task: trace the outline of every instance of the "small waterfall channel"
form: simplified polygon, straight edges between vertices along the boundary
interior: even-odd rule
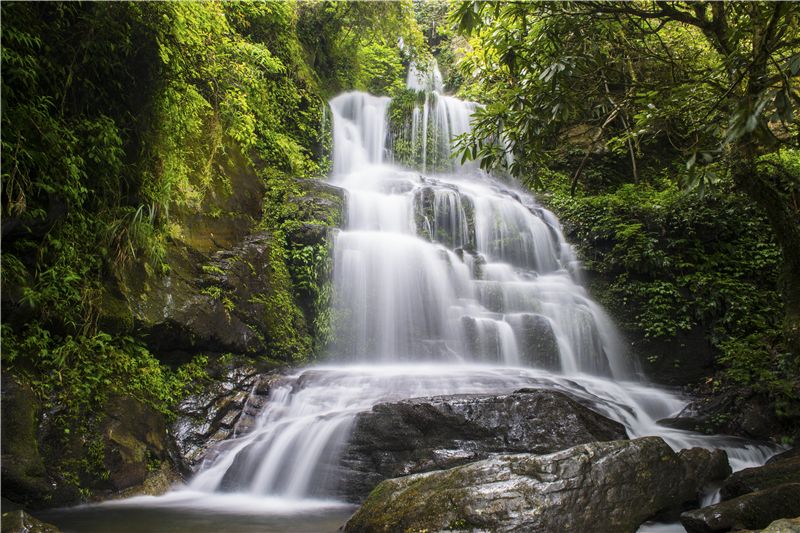
[[[527,386],[564,391],[625,426],[630,437],[659,434],[675,449],[697,446],[726,449],[734,470],[763,463],[775,449],[731,437],[707,436],[659,426],[655,421],[677,414],[688,400],[647,384],[605,312],[580,285],[580,267],[556,217],[515,185],[479,171],[474,165],[457,165],[450,152],[453,138],[469,130],[469,117],[477,105],[442,94],[440,75],[423,75],[411,69],[408,86],[421,92],[402,137],[420,151],[421,166],[414,169],[395,164],[394,141],[389,122],[390,99],[357,92],[344,93],[329,101],[333,117],[333,168],[330,182],[348,191],[348,225],[334,237],[334,268],[336,335],[327,364],[299,369],[276,380],[254,428],[241,429],[207,458],[187,486],[157,500],[165,505],[187,505],[190,500],[224,509],[309,513],[341,504],[335,498],[341,465],[336,462],[357,414],[381,402],[425,396],[470,393],[504,394]]]

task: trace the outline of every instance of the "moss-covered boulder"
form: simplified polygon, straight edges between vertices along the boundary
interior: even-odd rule
[[[796,533],[800,532],[800,517],[795,518],[776,520],[762,530],[742,530],[742,533]]]
[[[361,501],[377,483],[385,479],[409,474],[445,469],[485,458],[494,453],[534,452],[548,453],[581,443],[626,439],[626,433],[623,426],[583,406],[565,394],[548,390],[527,389],[504,395],[459,395],[417,399],[377,405],[370,411],[359,414],[354,422],[351,437],[341,456],[340,486],[341,496],[351,501]]]
[[[125,491],[126,495],[139,494],[148,494],[153,495],[165,492],[170,483],[178,479],[177,474],[169,468],[170,453],[172,452],[167,423],[163,414],[132,398],[118,396],[110,399],[105,408],[105,416],[100,427],[104,445],[102,463],[107,473],[106,479],[95,483],[98,489],[96,497],[119,493]]]
[[[40,452],[37,432],[41,407],[40,403],[30,386],[7,373],[2,374],[2,459],[0,463],[2,470],[2,491],[3,497],[18,503],[29,505],[44,500],[51,489],[47,479],[44,460]]]
[[[499,456],[444,471],[424,473],[385,481],[376,487],[364,504],[345,525],[345,532],[469,531],[484,530],[496,532],[562,531],[632,532],[647,519],[663,511],[697,499],[699,490],[715,476],[727,470],[727,459],[724,453],[714,453],[703,450],[689,455],[676,453],[659,437],[647,437],[630,441],[615,441],[584,444],[548,455],[517,454]],[[718,468],[705,468],[696,462],[714,463]]]
[[[169,459],[173,453],[164,415],[148,405],[130,397],[112,396],[100,408],[98,412],[83,419],[58,420],[64,413],[59,406],[44,407],[28,385],[17,375],[3,374],[2,490],[4,498],[31,509],[73,504],[86,499],[103,499],[125,495],[162,493],[179,478]]]

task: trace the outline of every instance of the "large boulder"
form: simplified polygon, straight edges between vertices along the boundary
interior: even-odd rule
[[[632,532],[647,519],[663,511],[697,499],[700,489],[721,473],[728,471],[727,458],[723,452],[694,451],[690,454],[675,453],[660,437],[648,437],[629,441],[593,442],[546,455],[519,454],[498,456],[444,471],[432,472],[387,480],[379,484],[345,526],[345,532],[461,531],[484,530],[495,532],[565,531]],[[710,468],[701,463],[714,464]]]
[[[144,337],[150,349],[161,357],[181,362],[194,353],[231,353],[257,355],[274,352],[287,351],[287,319],[292,321],[290,329],[296,334],[288,343],[302,345],[298,351],[307,352],[309,325],[314,322],[315,308],[302,288],[293,284],[287,250],[330,246],[333,229],[344,224],[346,205],[345,191],[318,180],[296,179],[287,184],[281,200],[286,219],[281,226],[284,235],[278,235],[254,224],[261,215],[261,199],[253,208],[250,196],[239,200],[248,202],[248,224],[230,218],[224,208],[216,207],[210,211],[222,211],[219,219],[236,227],[236,231],[226,232],[227,238],[209,230],[204,238],[184,228],[169,240],[165,261],[169,268],[159,275],[150,274],[142,264],[132,264],[119,281],[119,286],[107,289],[102,307],[104,326],[125,323]],[[264,195],[253,190],[254,199]]]
[[[254,354],[267,352],[270,333],[266,319],[268,298],[264,295],[271,294],[275,285],[269,259],[273,236],[265,231],[246,236],[241,243],[233,248],[220,250],[208,257],[186,247],[176,246],[170,250],[168,257],[171,268],[169,275],[148,281],[147,288],[133,293],[131,304],[136,326],[147,334],[146,338],[150,349],[159,354],[181,352],[205,352]]]
[[[29,386],[19,376],[3,374],[2,488],[4,498],[32,509],[73,504],[87,498],[102,499],[139,494],[161,494],[179,477],[171,467],[172,444],[168,436],[165,416],[148,405],[133,398],[111,395],[100,410],[84,422],[93,429],[91,434],[75,420],[66,429],[54,422],[64,412],[57,406],[44,410]]]
[[[681,523],[689,533],[707,533],[728,531],[732,529],[760,529],[769,526],[773,521],[783,518],[792,518],[800,516],[800,483],[786,483],[745,495],[710,506],[695,510],[686,512],[681,515]]]
[[[370,411],[359,414],[354,421],[352,435],[341,456],[340,496],[352,501],[361,501],[377,483],[385,479],[433,470],[445,469],[485,458],[494,453],[547,453],[567,448],[578,443],[626,439],[624,426],[585,407],[561,392],[535,389],[524,389],[508,395],[459,395],[417,399],[377,405]]]

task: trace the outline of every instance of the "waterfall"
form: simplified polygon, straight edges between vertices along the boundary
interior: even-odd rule
[[[393,166],[388,123],[390,99],[352,91],[331,99],[334,147],[331,181],[348,192],[348,221],[334,241],[335,337],[327,365],[297,370],[272,387],[270,397],[254,428],[240,432],[208,456],[188,488],[208,492],[238,492],[294,499],[325,498],[336,494],[338,452],[347,441],[354,416],[380,402],[430,395],[465,393],[506,393],[530,385],[565,391],[626,426],[630,437],[659,434],[675,448],[698,446],[727,448],[734,469],[763,462],[770,449],[731,439],[704,436],[658,426],[655,421],[678,413],[686,399],[641,382],[638,368],[603,309],[592,300],[580,283],[579,265],[556,217],[523,190],[451,159],[451,140],[470,129],[469,118],[477,106],[442,94],[440,74],[421,74],[412,68],[408,86],[426,93],[410,111],[410,134],[419,148],[420,169]],[[427,159],[429,141],[437,145],[435,161]]]

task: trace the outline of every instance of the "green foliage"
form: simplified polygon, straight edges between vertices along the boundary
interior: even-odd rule
[[[314,318],[311,328],[311,333],[314,340],[313,353],[318,354],[323,353],[325,348],[332,340],[333,332],[333,316],[332,299],[333,295],[332,272],[332,251],[329,243],[322,243],[315,245],[295,245],[290,250],[289,266],[298,300],[309,302]]]
[[[744,197],[731,191],[725,182],[702,197],[684,193],[671,181],[662,177],[657,186],[625,184],[605,193],[575,198],[569,194],[569,178],[556,172],[541,177],[545,186],[553,192],[546,200],[571,224],[570,236],[576,240],[588,271],[607,282],[594,286],[600,298],[628,328],[654,340],[672,338],[678,333],[700,328],[708,334],[708,340],[719,352],[718,360],[731,383],[752,385],[774,396],[786,409],[796,399],[792,383],[797,371],[778,334],[783,310],[780,297],[775,288],[781,262],[780,250],[771,239],[768,224]]]
[[[408,61],[425,55],[426,49],[409,0],[393,2],[356,2],[310,1],[299,2],[299,36],[309,58],[309,63],[321,79],[321,86],[332,94],[345,90],[358,89],[380,94],[392,94],[403,87],[401,61]],[[403,47],[399,46],[398,39],[402,39]]]

